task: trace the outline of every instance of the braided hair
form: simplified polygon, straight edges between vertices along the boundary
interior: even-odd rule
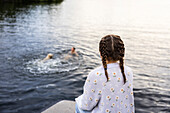
[[[102,57],[102,62],[107,80],[108,81],[109,79],[107,71],[107,65],[106,60],[111,61],[119,61],[119,63],[120,69],[124,79],[124,85],[126,82],[126,77],[124,71],[124,55],[125,51],[124,44],[120,37],[121,36],[115,35],[108,35],[104,37],[103,37],[100,42],[99,45],[99,50]]]

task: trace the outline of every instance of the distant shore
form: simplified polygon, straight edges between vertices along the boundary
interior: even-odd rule
[[[1,3],[23,3],[36,2],[36,3],[39,2],[54,2],[58,3],[64,1],[62,0],[0,0]]]

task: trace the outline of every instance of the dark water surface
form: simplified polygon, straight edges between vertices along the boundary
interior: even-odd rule
[[[44,110],[50,106],[61,100],[73,100],[82,93],[82,88],[87,74],[93,69],[101,65],[101,62],[98,50],[98,44],[101,38],[102,37],[108,34],[117,34],[121,36],[126,46],[125,64],[132,68],[134,72],[134,83],[135,105],[137,113],[145,113],[170,112],[170,39],[170,0],[125,0],[109,0],[105,1],[101,0],[66,0],[60,4],[50,4],[16,5],[12,7],[8,4],[0,4],[0,113],[38,113]],[[67,54],[72,46],[76,47],[80,57],[68,60],[64,60],[64,58]],[[40,62],[48,53],[54,53],[54,58],[44,63]]]

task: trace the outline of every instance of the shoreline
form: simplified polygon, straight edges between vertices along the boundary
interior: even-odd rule
[[[42,2],[47,3],[60,3],[64,1],[62,0],[0,0],[0,3],[44,3]]]

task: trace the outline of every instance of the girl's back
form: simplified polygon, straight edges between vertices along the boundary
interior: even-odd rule
[[[86,80],[86,82],[84,86],[84,91],[85,95],[80,98],[84,98],[83,102],[78,100],[82,100],[77,98],[76,101],[78,105],[82,105],[79,107],[82,109],[93,109],[91,112],[94,113],[133,113],[134,111],[134,106],[133,87],[133,74],[131,70],[128,66],[125,66],[125,73],[127,80],[126,84],[123,83],[123,79],[120,68],[118,63],[110,63],[112,64],[107,64],[107,68],[109,79],[109,80],[107,83],[106,80],[107,80],[105,76],[103,66],[101,66],[92,71],[88,76]],[[95,109],[91,108],[92,106],[95,107]],[[97,104],[96,108],[95,106]]]

